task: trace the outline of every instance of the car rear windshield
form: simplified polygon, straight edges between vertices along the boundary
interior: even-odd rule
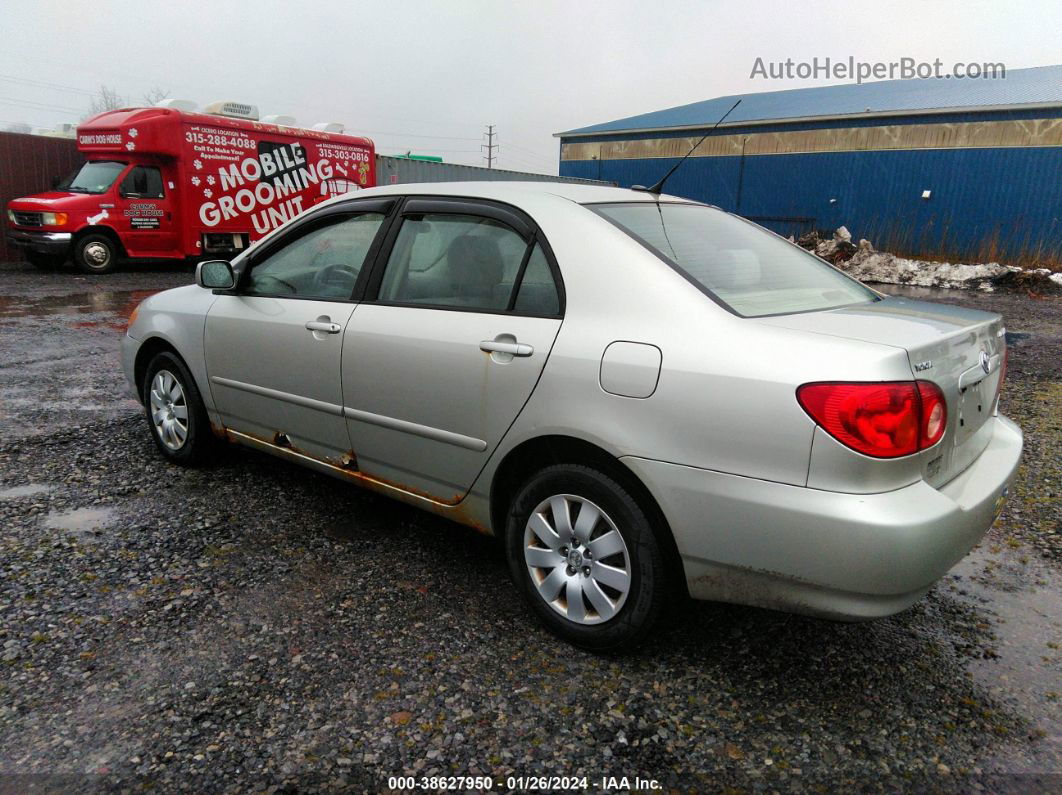
[[[586,205],[607,219],[675,268],[714,300],[740,316],[753,317],[823,310],[880,300],[876,294],[813,255],[751,223],[718,209],[703,205],[660,202],[623,203]]]

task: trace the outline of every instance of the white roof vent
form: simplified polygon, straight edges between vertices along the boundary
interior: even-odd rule
[[[258,120],[259,115],[257,106],[233,101],[216,101],[205,106],[203,111],[207,114],[235,118],[254,120]]]
[[[320,122],[313,125],[312,129],[316,131],[340,134],[344,133],[345,127],[341,122]]]
[[[297,122],[294,116],[287,115],[283,115],[273,114],[261,118],[261,122],[287,127],[297,127]]]
[[[185,112],[193,112],[198,109],[198,105],[195,101],[180,99],[168,98],[159,101],[155,103],[155,107],[172,109]]]

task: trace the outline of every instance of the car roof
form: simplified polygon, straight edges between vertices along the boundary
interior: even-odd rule
[[[490,199],[519,205],[533,197],[554,196],[578,203],[625,202],[650,202],[656,200],[656,196],[647,192],[607,186],[557,182],[475,181],[460,182],[412,183],[388,185],[365,189],[334,198],[324,204],[356,198],[391,195],[436,195],[468,197]],[[679,197],[661,196],[669,201],[690,201]]]

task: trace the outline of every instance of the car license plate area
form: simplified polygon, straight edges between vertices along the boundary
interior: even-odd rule
[[[989,389],[991,380],[986,376],[977,381],[960,387],[959,412],[956,443],[961,444],[982,426],[991,414],[993,409],[992,402],[994,396]]]

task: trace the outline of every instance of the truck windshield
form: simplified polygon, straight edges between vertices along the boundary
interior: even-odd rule
[[[630,202],[586,206],[611,222],[673,267],[714,300],[737,315],[751,317],[823,310],[879,300],[876,294],[815,256],[751,223],[718,209],[702,205],[659,202]]]
[[[60,190],[78,193],[100,194],[108,190],[123,170],[126,164],[114,161],[95,161],[85,163],[81,168],[62,181],[55,187]]]

